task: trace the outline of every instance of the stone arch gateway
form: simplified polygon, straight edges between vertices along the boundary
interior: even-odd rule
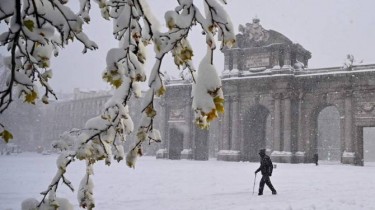
[[[375,65],[354,65],[349,68],[335,67],[315,69],[308,68],[308,61],[311,57],[311,53],[298,44],[294,43],[282,34],[272,30],[266,30],[260,24],[258,19],[241,27],[237,36],[237,45],[231,49],[222,49],[225,57],[222,83],[225,96],[225,113],[220,119],[212,124],[207,135],[196,136],[193,120],[193,112],[191,108],[191,82],[184,80],[167,80],[167,94],[161,101],[162,114],[158,116],[161,121],[160,127],[161,131],[168,131],[169,127],[176,123],[184,124],[183,143],[183,157],[190,159],[196,157],[195,153],[209,150],[214,152],[216,159],[230,161],[246,161],[251,160],[255,157],[254,152],[259,148],[248,148],[249,144],[248,137],[253,134],[249,131],[249,126],[262,129],[257,135],[258,145],[264,146],[264,136],[273,143],[268,152],[274,162],[299,163],[311,163],[316,149],[316,127],[317,115],[322,107],[329,105],[335,106],[339,114],[340,152],[340,161],[345,164],[363,165],[363,127],[375,127]],[[164,151],[168,150],[167,143],[163,143],[160,149]],[[210,141],[210,144],[197,144],[196,141]],[[168,135],[164,135],[164,141],[169,142]],[[265,118],[269,121],[264,129]],[[213,145],[213,147],[207,149],[207,145]]]

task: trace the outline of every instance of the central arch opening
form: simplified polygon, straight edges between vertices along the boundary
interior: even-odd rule
[[[244,145],[243,150],[244,148],[243,160],[246,161],[256,162],[259,161],[259,157],[258,153],[259,149],[267,147],[267,133],[267,124],[270,124],[270,120],[267,120],[270,113],[268,109],[263,106],[258,104],[250,108],[249,112],[245,115],[244,124],[245,122],[244,129]]]
[[[375,166],[375,142],[373,137],[375,136],[375,127],[362,127],[360,131],[359,142],[360,140],[359,144],[362,144],[362,155],[363,159],[362,160],[364,165],[367,166]]]
[[[181,157],[181,153],[183,149],[183,139],[184,135],[182,131],[180,129],[174,128],[170,128],[169,133],[169,159],[180,159]]]
[[[199,127],[195,126],[194,131],[195,132],[194,149],[193,156],[194,160],[208,160],[209,158],[209,137],[208,139],[209,134],[208,130],[197,128]]]

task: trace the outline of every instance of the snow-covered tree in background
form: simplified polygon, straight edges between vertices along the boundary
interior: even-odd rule
[[[106,67],[101,77],[115,88],[114,94],[107,102],[100,115],[87,121],[83,129],[66,132],[59,141],[55,142],[53,146],[63,151],[57,161],[58,170],[47,189],[41,193],[43,197],[40,202],[34,199],[28,199],[23,204],[24,209],[36,208],[47,209],[65,206],[68,210],[70,205],[65,199],[57,198],[55,192],[62,182],[72,190],[75,189],[65,175],[68,165],[76,159],[85,160],[87,164],[86,172],[78,189],[78,200],[81,207],[91,209],[95,207],[92,178],[94,163],[103,159],[107,165],[111,164],[112,156],[117,162],[126,159],[127,166],[134,168],[137,157],[142,154],[142,143],[147,142],[161,142],[159,131],[153,128],[153,120],[157,113],[154,107],[154,98],[163,95],[166,91],[160,67],[165,55],[171,52],[178,67],[189,70],[193,79],[193,89],[192,93],[196,124],[202,128],[208,128],[210,122],[223,112],[224,99],[220,80],[213,64],[213,51],[216,47],[215,36],[221,41],[221,47],[230,47],[236,42],[232,24],[222,6],[226,0],[204,0],[204,14],[194,5],[193,0],[178,0],[175,9],[165,13],[165,21],[169,31],[163,32],[150,10],[145,0],[95,0],[100,9],[103,18],[112,20],[114,38],[119,41],[119,46],[108,51],[106,59]],[[43,103],[48,103],[48,98],[57,96],[47,81],[52,77],[50,62],[52,55],[58,56],[58,50],[73,41],[82,42],[84,52],[98,48],[97,44],[89,39],[82,29],[83,24],[89,24],[91,0],[80,0],[80,9],[76,15],[69,6],[67,0],[0,0],[0,25],[8,25],[8,31],[0,35],[0,44],[7,47],[11,55],[5,58],[5,65],[8,70],[5,88],[0,90],[0,113],[4,112],[12,102],[14,96],[21,98],[24,102],[34,104],[40,97]],[[128,102],[133,93],[136,97],[141,97],[140,84],[148,79],[149,88],[142,100],[141,126],[137,129],[137,139],[132,149],[125,154],[123,146],[127,135],[133,131],[133,123],[128,111]],[[207,43],[207,53],[200,63],[197,74],[192,62],[193,52],[188,40],[189,33],[195,24],[201,27]],[[146,76],[143,66],[146,61],[145,47],[153,42],[155,54],[154,64],[149,76]],[[7,141],[11,138],[10,133],[5,129],[5,125],[0,124],[2,137]],[[41,85],[44,89],[43,94],[37,91]]]

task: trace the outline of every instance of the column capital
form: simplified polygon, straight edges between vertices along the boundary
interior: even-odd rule
[[[296,94],[294,92],[290,91],[286,92],[284,92],[283,95],[282,99],[290,99],[296,96]]]
[[[231,98],[231,102],[238,102],[240,97],[237,95],[233,95],[229,98]]]
[[[282,94],[278,92],[274,92],[273,94],[272,92],[272,98],[275,99],[281,99]]]
[[[353,90],[347,90],[344,92],[344,96],[347,98],[349,98],[353,96]]]
[[[306,95],[306,93],[304,92],[305,91],[299,90],[298,94],[298,98],[299,100],[303,100]]]
[[[254,104],[259,104],[260,102],[260,100],[261,96],[259,95],[255,95],[254,98]]]
[[[299,92],[291,90],[287,90],[284,92],[280,93],[282,97],[280,98],[283,99],[302,99],[304,97],[305,93],[303,92]]]

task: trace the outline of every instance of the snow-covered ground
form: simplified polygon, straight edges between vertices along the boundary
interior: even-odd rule
[[[238,162],[223,162],[214,160],[206,161],[173,160],[157,160],[153,157],[141,157],[135,170],[129,168],[123,163],[115,163],[109,168],[102,163],[96,164],[94,180],[95,186],[96,209],[101,210],[249,210],[267,210],[323,209],[342,210],[375,209],[375,165],[360,167],[344,165],[322,164],[318,166],[311,164],[278,164],[271,179],[279,195],[272,195],[267,186],[263,196],[252,195],[254,176],[254,172],[259,165],[258,163]],[[55,161],[57,156],[53,155],[44,156],[39,154],[25,153],[16,156],[0,156],[0,210],[20,210],[20,203],[25,199],[30,197],[41,198],[39,193],[46,189],[56,171]],[[77,161],[68,168],[68,177],[77,188],[84,171],[78,168],[85,165],[81,162]],[[71,193],[66,186],[60,186],[58,196],[70,199],[77,208],[76,193]],[[257,175],[257,189],[261,174]]]

